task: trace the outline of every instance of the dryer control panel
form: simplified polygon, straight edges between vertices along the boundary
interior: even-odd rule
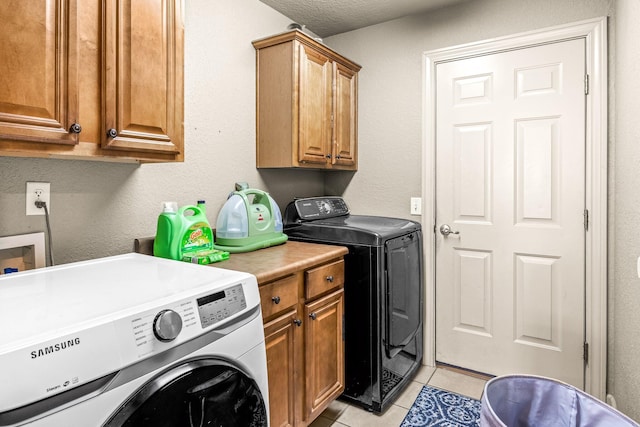
[[[298,216],[301,221],[305,221],[323,219],[347,215],[349,214],[349,210],[343,198],[335,196],[329,197],[318,197],[299,199],[295,200],[294,203]]]

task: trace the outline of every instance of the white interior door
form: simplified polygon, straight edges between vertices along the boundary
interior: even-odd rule
[[[438,64],[436,70],[436,228],[447,224],[453,232],[447,236],[436,230],[436,360],[489,374],[528,373],[557,378],[580,388],[584,387],[583,347],[585,331],[585,233],[583,216],[585,207],[585,39],[576,39]]]

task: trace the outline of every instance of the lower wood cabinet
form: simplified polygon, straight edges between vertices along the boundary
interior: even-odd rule
[[[261,300],[263,313],[269,384],[270,416],[270,425],[274,427],[285,426],[308,426],[325,408],[344,391],[344,344],[343,337],[344,305],[344,261],[339,259],[260,285]]]
[[[316,419],[327,405],[341,394],[344,389],[344,347],[342,330],[344,303],[344,289],[339,290],[327,296],[305,305],[305,316],[307,320],[305,328],[305,377],[306,381],[305,394],[305,420]]]
[[[299,339],[295,339],[297,328],[294,323],[298,318],[296,310],[292,309],[264,325],[269,382],[270,426],[295,426],[295,394],[289,391],[295,390],[295,357],[301,351],[296,349],[296,343],[299,347]]]

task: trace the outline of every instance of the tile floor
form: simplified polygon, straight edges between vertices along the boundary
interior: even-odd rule
[[[476,399],[480,399],[487,379],[480,378],[440,367],[432,367],[422,366],[413,380],[389,409],[383,415],[376,415],[362,409],[338,400],[334,401],[309,427],[379,427],[385,427],[400,426],[409,409],[422,388],[426,384],[434,387],[451,391]]]

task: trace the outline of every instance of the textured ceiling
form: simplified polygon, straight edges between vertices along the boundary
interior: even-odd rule
[[[311,31],[321,37],[326,37],[413,14],[422,13],[445,6],[461,2],[467,0],[260,0],[264,3],[288,17],[294,22],[304,26]]]

